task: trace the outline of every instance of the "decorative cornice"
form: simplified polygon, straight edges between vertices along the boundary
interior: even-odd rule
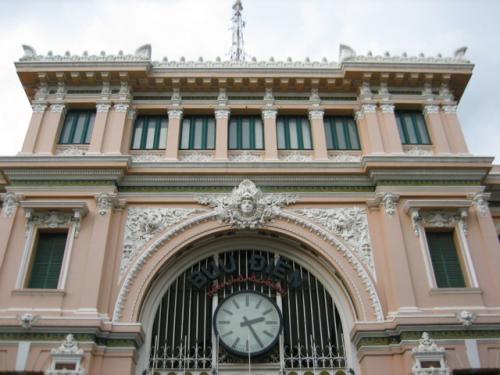
[[[46,111],[47,107],[47,105],[45,104],[33,104],[32,107],[32,111],[35,113],[44,113]]]
[[[64,113],[66,109],[66,108],[65,104],[52,104],[50,107],[50,112],[55,113]]]
[[[216,119],[228,119],[230,115],[230,109],[226,108],[223,109],[221,108],[215,110],[215,115]]]
[[[441,108],[437,105],[430,104],[423,106],[423,113],[424,115],[433,114],[439,113],[440,109]]]
[[[180,119],[182,118],[183,114],[183,110],[181,109],[169,109],[168,112],[168,116],[169,120]]]
[[[111,104],[101,103],[100,103],[96,105],[96,111],[99,113],[105,113],[109,112],[110,108],[111,108]]]

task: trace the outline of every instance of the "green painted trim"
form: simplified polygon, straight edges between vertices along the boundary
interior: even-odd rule
[[[0,341],[20,341],[24,340],[29,341],[48,341],[61,342],[65,340],[67,333],[39,333],[27,332],[5,333],[0,333]],[[121,339],[103,338],[93,334],[82,334],[76,333],[74,335],[76,342],[93,342],[97,345],[109,347],[117,347],[138,348],[136,341],[132,339]]]
[[[119,188],[119,192],[125,193],[130,192],[193,192],[191,193],[202,192],[230,193],[233,189],[230,187],[222,187],[218,186],[204,187],[178,186],[123,186]],[[298,187],[293,186],[291,187],[286,187],[280,186],[278,187],[261,187],[263,192],[372,192],[376,189],[372,186],[336,186]]]
[[[384,186],[388,185],[409,186],[459,186],[463,185],[468,186],[476,186],[481,185],[481,181],[477,180],[478,181],[470,180],[379,180],[378,185]]]
[[[107,186],[111,185],[115,187],[116,181],[112,180],[13,180],[9,186]]]

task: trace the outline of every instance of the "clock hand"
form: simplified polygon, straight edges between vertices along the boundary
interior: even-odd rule
[[[262,318],[257,318],[252,320],[248,320],[246,316],[242,316],[244,321],[240,323],[240,326],[247,326],[254,337],[262,349],[264,345],[262,343],[260,339],[255,331],[252,326],[257,320],[259,322],[266,319]]]
[[[240,325],[241,327],[253,325],[253,324],[258,323],[266,320],[265,319],[264,317],[261,317],[249,320],[244,316],[244,318],[243,316],[244,321],[240,323]]]

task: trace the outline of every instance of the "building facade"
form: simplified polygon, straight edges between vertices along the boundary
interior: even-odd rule
[[[457,115],[457,107],[474,68],[459,48],[452,57],[425,57],[357,55],[350,47],[341,45],[339,62],[253,61],[152,61],[149,44],[128,55],[39,55],[32,47],[24,46],[25,54],[16,64],[17,72],[34,111],[19,155],[0,158],[2,210],[0,217],[0,373],[121,375],[212,374],[498,374],[500,370],[500,191],[500,169],[491,158],[469,153]]]

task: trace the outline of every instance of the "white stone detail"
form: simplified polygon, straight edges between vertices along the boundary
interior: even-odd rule
[[[39,319],[39,317],[34,315],[30,313],[26,313],[19,317],[19,320],[22,328],[25,329],[30,329]]]
[[[423,109],[423,114],[426,115],[431,114],[435,114],[439,113],[440,109],[441,108],[437,105],[425,105]]]
[[[216,109],[215,111],[215,115],[216,119],[228,119],[230,115],[230,110],[228,109]]]
[[[209,206],[215,209],[218,219],[222,222],[241,229],[253,229],[261,227],[275,218],[284,206],[295,203],[297,196],[290,194],[264,194],[251,180],[245,180],[240,183],[238,187],[234,188],[231,194],[203,195],[198,197],[198,203]]]
[[[45,104],[33,104],[32,107],[33,112],[36,113],[44,113],[46,111],[47,107],[47,105]]]
[[[121,50],[115,55],[108,55],[103,51],[98,55],[89,55],[85,50],[82,55],[71,55],[68,51],[63,55],[55,55],[50,51],[45,55],[41,55],[37,54],[34,48],[23,44],[24,54],[19,61],[24,62],[100,62],[120,62],[143,61],[151,61],[151,49],[150,45],[141,46],[136,50],[134,54],[129,54],[125,55]],[[148,51],[147,46],[149,46],[149,53]]]
[[[458,106],[456,105],[446,105],[442,107],[442,108],[445,114],[449,115],[458,113],[457,112]]]
[[[431,339],[428,333],[424,331],[417,347],[412,350],[412,354],[415,360],[415,364],[412,368],[412,375],[449,375],[450,373],[449,369],[445,361],[445,349],[436,345],[435,341]],[[439,367],[426,367],[425,362],[435,362],[439,363]]]
[[[59,146],[56,150],[56,155],[61,156],[82,156],[86,155],[88,148],[87,146],[82,147],[78,147],[78,146],[73,145],[71,146]]]
[[[186,153],[182,155],[180,160],[184,162],[208,162],[213,161],[213,155],[199,152],[189,152],[191,153]]]
[[[97,207],[99,215],[103,216],[107,214],[109,212],[116,206],[118,202],[116,194],[105,193],[101,193],[97,195],[96,194],[95,200],[96,198]]]
[[[82,362],[84,355],[84,351],[79,347],[72,334],[66,336],[65,341],[57,348],[51,350],[51,354],[52,360],[50,368],[46,372],[47,375],[86,375],[86,370],[82,366]],[[71,370],[60,370],[56,369],[58,363],[73,364],[75,368]]]
[[[34,226],[41,228],[51,228],[49,229],[68,228],[72,224],[75,226],[74,237],[78,237],[82,216],[81,211],[76,210],[72,213],[59,211],[37,212],[32,209],[25,209],[27,222],[26,231],[27,234],[31,232],[31,228]]]
[[[114,107],[114,111],[117,112],[123,113],[127,112],[129,108],[129,104],[115,104]]]
[[[420,148],[418,146],[414,146],[404,151],[405,154],[409,156],[431,156],[433,155],[433,151],[431,150]]]
[[[234,154],[229,156],[229,160],[233,162],[256,162],[261,161],[263,160],[262,155],[258,154],[256,154],[246,151],[244,151],[238,154]]]
[[[319,119],[317,120],[322,120],[324,116],[324,110],[320,109],[312,109],[314,110],[309,110],[309,119],[312,120]]]
[[[293,152],[289,153],[281,157],[280,156],[280,160],[288,162],[306,162],[311,161],[313,160],[311,155],[303,153],[296,151]]]
[[[340,152],[342,153],[337,153],[328,157],[329,160],[333,162],[361,162],[361,155],[355,155],[344,152]]]
[[[468,229],[467,221],[468,217],[467,208],[451,211],[437,210],[420,212],[420,210],[413,207],[410,211],[410,216],[412,220],[414,230],[416,235],[419,236],[423,227],[434,228],[453,228],[460,223],[463,229],[464,235],[467,235],[467,227]]]
[[[142,153],[137,155],[132,155],[131,157],[133,162],[161,162],[167,160],[162,155],[145,152]]]
[[[172,110],[168,110],[168,116],[169,120],[180,119],[182,118],[183,114],[183,110],[179,109],[170,109]]]
[[[455,315],[457,319],[463,326],[467,328],[471,326],[476,319],[477,317],[475,313],[468,311],[465,310],[458,313]]]
[[[365,209],[360,207],[353,207],[351,208],[312,209],[305,209],[291,210],[292,213],[305,217],[323,227],[333,234],[337,235],[345,241],[354,251],[358,257],[367,267],[374,274],[374,266],[371,242],[369,232],[367,214]]]
[[[386,214],[390,215],[391,216],[395,214],[397,207],[397,203],[399,200],[400,196],[396,194],[388,192],[385,192],[381,198],[381,202],[384,206]]]
[[[18,206],[19,205],[19,201],[15,193],[11,192],[7,192],[9,193],[6,193],[3,199],[2,209],[4,217],[8,218],[12,217],[13,214],[15,210]]]
[[[191,215],[202,211],[195,209],[173,208],[129,208],[125,227],[124,242],[120,270],[120,274],[124,273],[128,267],[131,259],[135,256],[142,246],[150,240],[157,234],[166,229],[186,219]]]
[[[394,113],[395,109],[395,105],[393,104],[381,104],[380,107],[382,112],[385,113]]]
[[[66,107],[64,104],[52,104],[50,107],[50,112],[57,113],[63,113],[65,111]]]
[[[275,109],[263,109],[262,112],[262,116],[264,120],[269,119],[275,120],[277,116],[277,110]]]
[[[110,111],[111,106],[112,105],[108,104],[101,103],[96,105],[96,111],[99,113],[106,113]]]
[[[476,193],[472,198],[472,200],[473,204],[481,216],[485,216],[488,215],[489,211],[488,204],[488,195],[483,193]]]
[[[137,114],[137,113],[136,109],[132,108],[129,108],[127,112],[127,119],[132,120],[134,120]]]

